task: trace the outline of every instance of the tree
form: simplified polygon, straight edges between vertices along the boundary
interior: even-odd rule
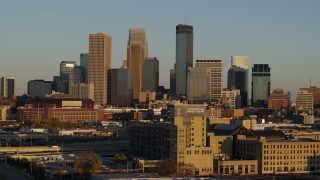
[[[168,176],[173,177],[177,176],[177,162],[173,160],[166,158],[161,160],[158,166],[159,166],[158,170],[157,170],[160,175],[164,176]]]
[[[123,154],[116,154],[115,153],[114,158],[117,163],[126,164],[127,157]]]
[[[77,174],[88,175],[99,172],[101,170],[102,166],[102,161],[100,156],[95,153],[91,151],[84,151],[79,153],[74,165],[74,173]]]

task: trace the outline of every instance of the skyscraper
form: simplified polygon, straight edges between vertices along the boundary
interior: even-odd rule
[[[1,96],[5,99],[13,97],[15,93],[15,78],[11,76],[6,76],[1,78]]]
[[[31,80],[29,81],[28,82],[28,95],[36,97],[45,98],[47,94],[51,94],[52,90],[53,83],[52,81],[36,80]]]
[[[85,78],[85,83],[88,83],[88,68],[89,58],[89,54],[87,53],[81,53],[80,56],[80,66],[84,68],[85,72],[84,76]]]
[[[252,69],[252,99],[251,97],[252,105],[255,107],[267,107],[268,98],[270,94],[271,82],[271,77],[270,79],[271,74],[270,71],[271,69],[268,64],[254,64],[254,66]]]
[[[200,103],[209,102],[210,100],[210,84],[211,86],[210,75],[211,71],[210,67],[190,67],[188,71],[187,88],[187,98],[190,103]]]
[[[94,98],[95,104],[106,104],[107,100],[107,90],[108,71],[111,67],[112,51],[112,37],[103,33],[98,33],[96,34],[90,34],[89,37],[89,62],[88,66],[89,82],[94,84]]]
[[[228,72],[228,77],[227,88],[232,89],[238,89],[240,90],[241,100],[241,106],[243,107],[247,107],[248,105],[248,58],[247,56],[231,56],[231,66]]]
[[[127,68],[128,68],[132,69],[133,81],[133,99],[138,102],[139,96],[139,92],[141,91],[142,87],[142,74],[144,61],[148,54],[148,47],[146,39],[146,34],[144,29],[138,28],[131,28],[129,31],[129,38],[127,46]]]
[[[143,70],[143,84],[142,91],[150,91],[154,92],[158,90],[157,89],[159,85],[159,60],[155,57],[149,57],[144,61]]]
[[[170,96],[176,96],[176,78],[175,67],[174,69],[170,69]]]
[[[187,94],[187,78],[188,68],[193,66],[193,27],[189,25],[181,24],[180,24],[176,26],[176,61],[175,65],[176,79],[176,94],[179,96],[183,96]]]
[[[223,88],[223,64],[222,60],[196,60],[195,67],[209,67],[210,69],[210,100],[215,102],[219,102],[221,99],[221,92]]]

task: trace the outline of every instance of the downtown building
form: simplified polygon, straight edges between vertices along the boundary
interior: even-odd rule
[[[1,97],[6,100],[7,99],[12,98],[14,96],[15,92],[15,78],[11,76],[5,76],[1,78]]]
[[[241,106],[243,107],[247,107],[248,105],[248,74],[249,76],[248,69],[249,68],[248,57],[246,56],[231,56],[231,66],[228,71],[227,88],[230,89],[238,89],[240,90],[241,100]]]
[[[286,109],[289,107],[288,100],[288,95],[284,93],[284,90],[280,88],[278,89],[273,90],[273,91],[270,95],[268,101],[268,108],[271,109],[279,110]]]
[[[53,83],[52,81],[36,80],[32,80],[28,81],[28,95],[41,98],[45,98],[47,94],[48,95],[51,94],[53,89]]]
[[[127,45],[127,68],[132,70],[132,74],[133,82],[132,80],[133,92],[133,99],[134,103],[137,103],[139,98],[139,94],[142,89],[143,79],[143,68],[144,62],[146,58],[148,55],[148,45],[147,43],[145,30],[140,28],[131,28],[129,32],[129,39]]]
[[[209,93],[210,101],[213,102],[220,102],[221,100],[221,92],[223,88],[223,64],[222,60],[217,60],[211,59],[213,60],[196,60],[195,67],[209,67],[210,69],[210,86]]]
[[[188,69],[189,67],[193,67],[193,27],[190,25],[180,24],[176,26],[176,52],[175,73],[175,89],[177,97],[182,96],[186,96],[187,94],[187,79]]]
[[[210,102],[210,94],[211,80],[210,82],[211,76],[211,72],[210,68],[206,67],[192,67],[188,69],[187,89],[187,97],[188,101],[192,104],[200,104],[206,102],[206,103]]]
[[[313,107],[314,98],[313,93],[310,93],[306,90],[299,90],[297,93],[297,97],[296,102],[297,112],[298,114],[302,114],[313,115],[314,105]]]
[[[132,80],[133,78],[132,73],[132,69],[124,68],[119,68],[117,69],[110,69],[108,73],[109,73],[108,78],[109,78],[108,82],[109,82],[108,88],[109,96],[108,104],[109,103],[112,105],[121,107],[122,106],[131,106],[132,101],[133,97],[133,91],[132,86],[133,88]]]
[[[159,85],[159,60],[155,57],[147,57],[144,62],[143,67],[143,76],[142,91],[144,92],[148,91],[152,92],[156,92]]]
[[[112,37],[103,33],[99,33],[95,34],[89,34],[89,54],[88,73],[88,77],[89,83],[93,83],[94,87],[94,98],[95,104],[100,105],[104,105],[107,103],[108,87],[108,81],[107,83],[108,77],[108,71],[111,67],[112,53]]]
[[[252,106],[257,107],[267,107],[268,99],[270,94],[271,82],[271,75],[270,71],[271,69],[268,64],[254,64],[253,68],[252,69],[252,83],[251,81],[252,87],[252,91],[251,96],[252,96],[251,100],[252,102]]]

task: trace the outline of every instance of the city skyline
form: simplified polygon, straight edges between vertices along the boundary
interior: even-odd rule
[[[271,89],[280,88],[291,91],[294,98],[299,87],[308,87],[312,77],[312,85],[320,86],[319,73],[317,69],[319,62],[316,47],[320,47],[318,34],[320,27],[317,18],[320,12],[316,10],[320,2],[314,1],[309,1],[305,3],[301,1],[280,1],[256,2],[252,1],[238,2],[227,2],[207,1],[196,3],[191,1],[163,2],[154,3],[146,1],[135,3],[128,1],[126,3],[114,1],[111,6],[106,2],[95,3],[72,1],[63,3],[19,2],[2,2],[0,9],[0,19],[3,23],[0,33],[1,40],[0,47],[0,57],[1,61],[0,76],[14,76],[16,81],[16,95],[27,93],[27,84],[29,80],[37,79],[52,80],[53,76],[58,74],[60,61],[70,60],[79,63],[80,53],[89,53],[87,38],[89,34],[100,32],[109,34],[113,37],[112,52],[112,68],[119,68],[123,59],[126,59],[126,46],[128,30],[132,28],[144,28],[147,35],[149,56],[154,56],[160,59],[160,84],[169,88],[169,73],[175,62],[175,25],[183,23],[194,26],[194,49],[193,62],[197,59],[222,59],[224,63],[224,77],[227,77],[226,73],[230,66],[231,55],[244,55],[249,57],[249,69],[255,64],[269,64],[272,69]],[[154,6],[158,8],[144,8]],[[228,84],[224,78],[224,85]],[[165,8],[167,13],[162,13]],[[127,15],[134,12],[132,16]]]

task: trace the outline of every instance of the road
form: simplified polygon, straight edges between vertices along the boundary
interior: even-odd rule
[[[1,163],[0,166],[0,175],[1,173],[2,177],[6,177],[7,179],[8,180],[27,180],[29,179],[25,177],[25,175],[21,174],[23,173],[16,170],[14,170],[10,168],[6,167],[4,163]]]

